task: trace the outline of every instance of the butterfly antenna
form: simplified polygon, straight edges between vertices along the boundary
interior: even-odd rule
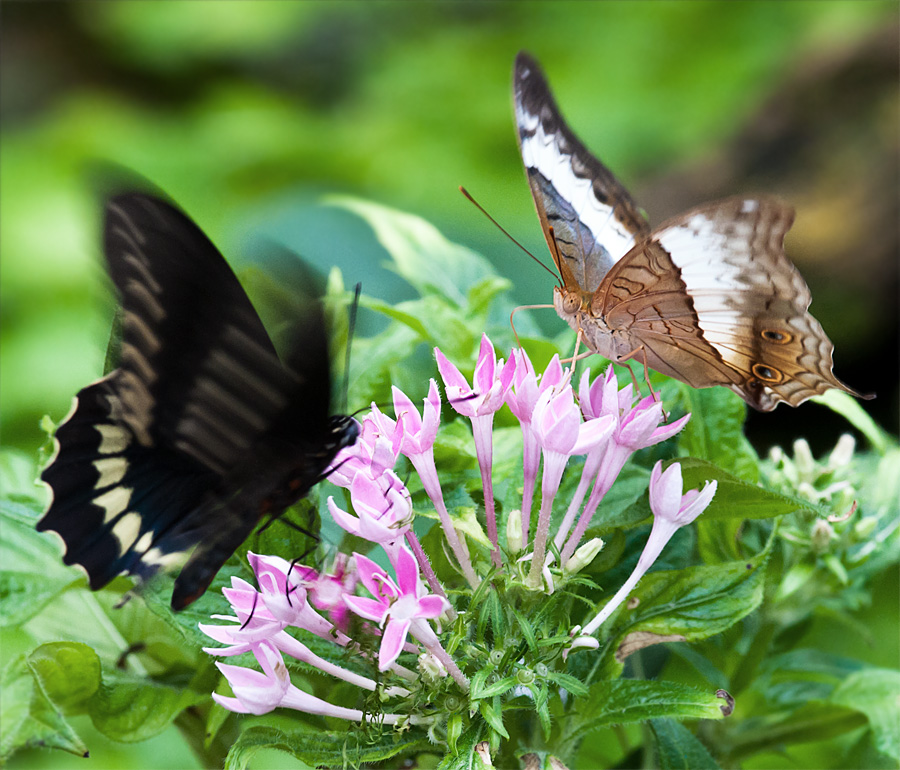
[[[349,382],[350,376],[350,363],[352,342],[355,332],[359,303],[361,292],[361,282],[356,284],[354,294],[354,298],[350,307],[349,316],[347,345],[345,355],[344,378],[342,398],[343,402],[341,412],[346,414],[348,403]]]
[[[526,248],[504,228],[478,203],[464,187],[460,186],[459,188],[463,195],[507,237],[538,264],[557,278],[557,275],[539,259]]]
[[[551,245],[552,256],[555,264],[559,267],[560,273],[558,277],[554,272],[554,277],[560,281],[560,286],[563,286],[565,282],[562,276],[561,265],[563,264],[562,260],[562,256],[559,249],[558,243],[555,236],[555,230],[553,226],[548,226],[549,242]]]
[[[257,604],[259,593],[255,592],[253,596],[253,600],[250,613],[245,621],[241,625],[239,630],[244,630],[249,624],[253,618]]]

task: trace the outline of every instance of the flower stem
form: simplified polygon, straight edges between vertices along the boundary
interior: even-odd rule
[[[468,692],[470,685],[468,680],[450,655],[445,650],[430,625],[424,620],[420,618],[412,621],[410,632],[423,646],[441,662],[449,674],[457,683],[464,692]]]
[[[500,567],[501,565],[495,505],[493,494],[491,468],[492,470],[492,436],[493,414],[472,417],[473,434],[477,457],[482,478],[488,537],[493,546],[492,555],[492,560],[495,566]]]
[[[434,571],[429,559],[422,546],[418,538],[410,528],[406,535],[406,540],[415,556],[421,570],[424,574],[432,593],[440,596],[446,599],[446,594]],[[456,618],[456,611],[451,607],[448,611],[451,621]]]
[[[471,587],[475,589],[481,582],[472,565],[470,556],[466,547],[464,539],[459,537],[444,503],[442,491],[432,453],[431,452],[408,456],[421,480],[426,493],[433,503],[438,514],[445,537],[459,563],[464,576]]]
[[[568,540],[560,555],[560,563],[563,567],[572,556],[584,535],[599,504],[609,490],[630,455],[628,451],[615,451],[619,447],[611,449],[605,454],[593,488],[583,511],[574,531]]]
[[[558,489],[567,460],[567,456],[557,452],[544,450],[544,468],[542,480],[542,497],[538,523],[535,535],[535,544],[531,567],[525,583],[534,589],[539,589],[541,585],[541,575],[546,554],[546,545],[548,540],[552,503]]]

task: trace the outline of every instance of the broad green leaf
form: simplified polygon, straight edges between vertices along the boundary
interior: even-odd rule
[[[6,762],[16,751],[27,748],[43,748],[58,749],[83,757],[89,756],[87,747],[69,724],[59,709],[50,702],[37,684],[24,656],[10,662],[4,670],[0,682],[3,696],[0,700],[0,761]]]
[[[183,610],[174,613],[171,607],[173,579],[168,576],[159,576],[150,582],[142,589],[140,597],[148,609],[178,633],[181,638],[197,649],[209,645],[210,640],[198,629],[198,623],[208,623],[212,614],[231,614],[230,605],[221,592],[223,587],[231,587],[231,576],[238,576],[253,582],[252,574],[246,566],[240,565],[237,557],[232,557],[229,561],[218,573],[205,593],[196,601]],[[248,541],[252,548],[253,534]]]
[[[21,572],[33,572],[56,578],[66,582],[81,574],[78,569],[65,566],[60,558],[61,550],[58,537],[49,533],[36,532],[35,525],[40,517],[41,505],[36,501],[15,501],[4,499],[0,501],[0,529],[3,535],[0,545],[0,560],[5,570],[13,570]]]
[[[722,719],[725,700],[717,696],[713,690],[703,691],[674,682],[621,679],[598,682],[592,685],[588,701],[569,717],[568,724],[564,727],[566,741],[584,737],[591,731],[605,727],[662,718],[683,719]]]
[[[719,766],[702,743],[683,725],[670,719],[651,719],[649,725],[656,740],[657,759],[660,770],[719,770]]]
[[[481,280],[496,275],[488,260],[469,249],[448,241],[433,225],[418,217],[367,201],[341,196],[333,196],[326,199],[326,203],[344,208],[357,214],[372,227],[378,240],[395,262],[397,271],[422,294],[435,293],[448,298],[461,307],[466,301],[465,293]]]
[[[710,505],[701,516],[701,520],[720,519],[753,519],[770,518],[799,510],[803,510],[818,514],[824,513],[819,507],[809,501],[769,491],[740,479],[708,462],[701,459],[691,457],[678,460],[682,467],[684,490],[702,487],[706,481],[717,480],[716,493]]]
[[[380,313],[406,326],[415,333],[423,340],[429,339],[429,334],[421,319],[421,314],[407,310],[402,310],[400,305],[395,305],[362,295],[360,299],[360,306]]]
[[[211,697],[204,693],[197,693],[187,689],[181,690],[156,683],[151,680],[128,676],[117,672],[105,674],[103,684],[88,705],[88,710],[95,727],[105,735],[113,740],[130,743],[143,741],[162,732],[182,710],[206,701]]]
[[[97,729],[111,739],[123,742],[139,742],[162,732],[184,708],[207,700],[209,696],[186,689],[181,690],[156,683],[151,680],[118,672],[109,672],[101,676],[100,659],[92,649],[84,644],[69,642],[43,644],[28,656],[28,665],[41,691],[54,708],[65,714],[88,713]]]
[[[64,713],[83,713],[88,700],[94,696],[101,686],[101,670],[100,659],[92,649],[84,644],[72,642],[58,642],[41,645],[28,656],[28,665],[37,683],[50,701]]]
[[[633,593],[631,601],[622,604],[606,623],[615,636],[611,637],[617,665],[609,663],[609,671],[620,672],[623,659],[646,646],[669,641],[695,641],[708,638],[727,629],[758,607],[763,597],[765,552],[751,560],[670,571],[653,572],[645,576]]]
[[[226,770],[245,770],[254,755],[262,749],[275,749],[285,752],[314,767],[334,767],[357,766],[363,763],[383,762],[402,753],[410,753],[418,749],[423,749],[429,745],[425,739],[409,732],[400,734],[386,725],[381,735],[366,736],[366,730],[356,729],[341,731],[299,729],[291,732],[267,726],[252,726],[244,731],[229,751],[225,763]]]
[[[625,466],[600,504],[584,539],[597,535],[606,537],[607,533],[612,533],[623,528],[633,527],[652,516],[649,506],[647,491],[651,471],[632,463]]]
[[[682,384],[681,391],[686,410],[693,415],[678,437],[678,450],[680,454],[706,460],[744,480],[754,483],[759,480],[758,457],[743,434],[743,426],[746,416],[747,406],[739,396],[726,388],[720,387],[697,389]]]
[[[848,394],[832,388],[821,395],[813,396],[810,400],[823,405],[842,416],[865,436],[879,453],[884,454],[893,442],[892,438],[872,419],[857,400]]]
[[[889,669],[866,669],[849,675],[833,694],[831,700],[835,704],[856,710],[866,715],[874,735],[874,743],[880,751],[896,760],[900,760],[900,701],[897,696],[900,691],[900,671]]]
[[[511,288],[512,284],[508,279],[494,276],[490,276],[474,284],[469,290],[467,295],[470,313],[480,316],[486,316],[493,301],[500,295]]]
[[[808,743],[818,741],[828,741],[866,725],[866,719],[862,714],[849,709],[815,701],[788,712],[775,712],[760,720],[746,720],[736,726],[731,759],[740,759],[751,756],[761,751],[770,751],[772,746]]]
[[[34,456],[12,448],[5,447],[0,450],[0,489],[4,497],[26,501],[30,499],[37,501],[39,497],[41,507],[46,496],[46,491],[41,482],[36,481],[39,475],[36,460]]]
[[[83,579],[79,578],[66,585],[61,586],[58,579],[34,572],[4,571],[0,573],[0,627],[9,627],[19,625],[39,614],[45,606],[68,589],[83,584]]]

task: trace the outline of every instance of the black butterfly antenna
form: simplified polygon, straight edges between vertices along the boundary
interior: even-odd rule
[[[460,186],[459,189],[464,196],[492,223],[518,247],[545,270],[553,275],[556,281],[558,278],[557,274],[526,248],[492,217],[473,197],[464,187]]]
[[[347,344],[345,353],[344,372],[344,379],[342,397],[342,406],[341,413],[346,413],[348,406],[348,397],[350,377],[350,368],[351,350],[357,319],[359,304],[361,293],[361,281],[355,285],[354,298],[349,310],[349,318]]]

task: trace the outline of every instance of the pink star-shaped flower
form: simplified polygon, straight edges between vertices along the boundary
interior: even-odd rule
[[[397,578],[396,582],[379,566],[363,555],[355,554],[358,575],[362,583],[374,598],[345,596],[344,600],[353,612],[384,627],[379,654],[379,669],[384,670],[397,660],[412,626],[417,621],[436,618],[450,605],[447,600],[439,596],[426,594],[419,576],[417,562],[410,551],[403,546],[398,552],[395,562]]]

